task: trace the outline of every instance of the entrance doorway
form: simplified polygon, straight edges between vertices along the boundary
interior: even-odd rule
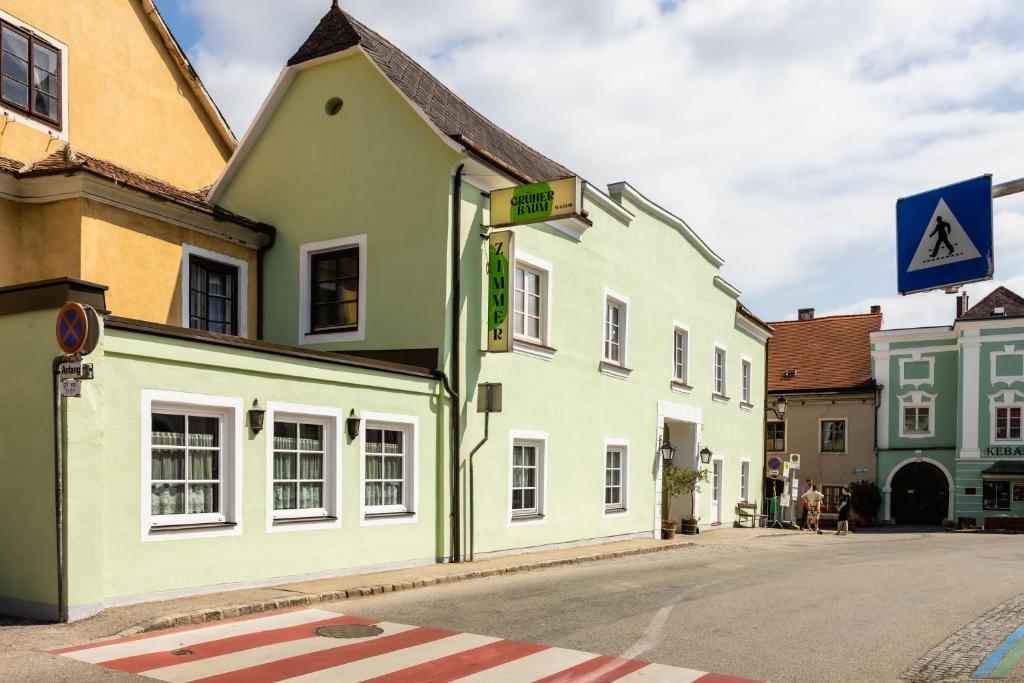
[[[722,486],[723,461],[716,459],[713,463],[712,476],[710,522],[712,524],[717,524],[721,522]]]
[[[940,468],[928,462],[912,462],[901,467],[894,475],[891,482],[891,506],[892,518],[897,524],[916,525],[940,525],[948,512],[949,482]]]

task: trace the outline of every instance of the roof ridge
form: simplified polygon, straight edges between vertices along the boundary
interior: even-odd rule
[[[869,312],[867,313],[836,314],[835,315],[817,316],[812,318],[791,320],[769,321],[768,324],[772,325],[794,323],[805,323],[824,320],[828,320],[844,318],[864,318],[876,316],[881,318],[884,314],[880,312],[876,313]]]

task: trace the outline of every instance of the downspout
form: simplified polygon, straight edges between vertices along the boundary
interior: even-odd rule
[[[471,563],[474,559],[475,541],[475,505],[474,482],[473,459],[475,455],[485,444],[488,440],[489,436],[489,420],[490,410],[485,413],[485,426],[483,439],[477,444],[469,454],[468,458],[469,494],[469,527],[468,544],[469,548],[468,559]]]
[[[765,470],[767,463],[767,453],[766,438],[768,415],[768,353],[766,341],[764,359],[764,381],[765,403],[762,416],[762,436],[761,440],[763,456],[762,461],[762,471],[760,476],[762,493],[762,514],[769,514],[767,495],[766,475]]]
[[[267,243],[258,249],[256,266],[257,276],[257,324],[256,337],[259,341],[264,339],[264,297],[265,293],[264,276],[264,256],[274,245],[276,241],[276,232],[271,232]]]
[[[54,471],[56,554],[57,565],[56,569],[57,579],[57,622],[68,622],[68,611],[66,602],[65,589],[64,521],[63,480],[63,439],[62,402],[60,394],[60,384],[59,367],[62,357],[56,357],[52,363],[53,386],[53,405]]]
[[[451,318],[451,359],[449,380],[453,386],[446,386],[452,397],[450,406],[451,440],[451,471],[452,487],[451,508],[452,562],[461,562],[461,502],[459,466],[461,430],[460,421],[460,364],[461,346],[460,341],[461,329],[461,211],[462,179],[465,164],[460,164],[454,174],[452,198],[452,251],[451,256],[452,280],[451,284],[453,304]]]

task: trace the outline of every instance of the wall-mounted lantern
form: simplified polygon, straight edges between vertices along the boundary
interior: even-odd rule
[[[358,436],[360,430],[361,418],[356,415],[353,408],[346,420],[346,431],[350,441],[354,439]]]
[[[259,406],[258,399],[254,399],[252,406],[248,412],[248,422],[253,434],[258,434],[264,428],[265,418],[265,409]]]
[[[707,446],[700,449],[699,454],[701,463],[705,465],[710,464],[712,459],[713,453]]]
[[[785,421],[785,417],[788,407],[788,403],[784,396],[780,396],[774,405],[767,408],[767,410],[774,414],[777,419],[781,421]]]
[[[657,450],[661,457],[663,462],[668,463],[672,462],[677,448],[670,442],[664,439],[661,439]]]

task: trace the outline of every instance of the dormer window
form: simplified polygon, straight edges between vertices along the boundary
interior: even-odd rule
[[[61,124],[60,80],[61,76],[61,55],[59,50],[35,36],[4,21],[0,21],[0,98],[3,103],[31,117],[60,128]]]

